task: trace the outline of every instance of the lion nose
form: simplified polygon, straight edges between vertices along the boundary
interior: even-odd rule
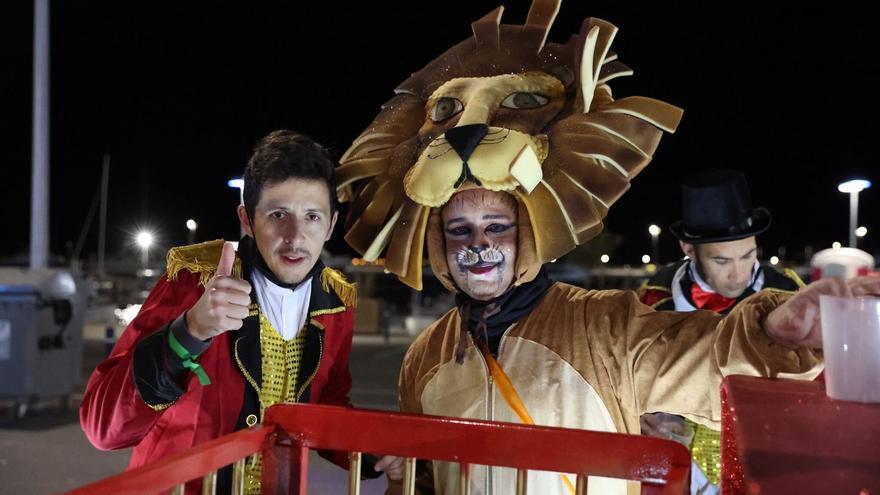
[[[489,131],[488,125],[484,124],[471,124],[449,129],[445,134],[446,139],[459,156],[462,161],[466,163],[476,148]]]

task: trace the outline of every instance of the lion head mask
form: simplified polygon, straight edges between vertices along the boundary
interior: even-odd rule
[[[455,290],[446,262],[438,209],[462,187],[479,187],[514,194],[519,204],[519,246],[515,274],[516,285],[533,280],[542,264],[560,257],[600,233],[609,207],[629,188],[630,182],[650,161],[664,131],[675,132],[683,110],[646,97],[612,98],[609,81],[633,73],[609,50],[617,28],[596,18],[585,19],[581,30],[564,44],[546,43],[547,34],[559,10],[560,0],[534,0],[523,26],[501,24],[502,6],[472,24],[473,36],[453,47],[398,86],[393,97],[343,156],[337,174],[339,199],[352,202],[345,223],[346,241],[368,261],[376,260],[385,252],[385,267],[412,288],[421,289],[423,254],[427,250],[433,271],[447,288]]]

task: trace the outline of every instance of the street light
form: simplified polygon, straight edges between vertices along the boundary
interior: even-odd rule
[[[650,263],[651,259],[651,258],[648,254],[644,254],[641,259],[641,260],[643,264],[647,264]]]
[[[839,242],[835,241],[832,244],[832,248],[835,249],[840,249],[842,246],[843,245]]]
[[[136,244],[139,246],[142,252],[142,268],[146,270],[148,262],[149,250],[154,241],[154,235],[150,232],[145,230],[137,233],[135,239]]]
[[[659,262],[659,236],[661,232],[661,228],[655,224],[651,224],[648,229],[649,233],[652,237],[652,252],[653,258],[657,264]]]
[[[856,232],[858,212],[858,195],[861,191],[870,187],[872,182],[864,179],[854,179],[838,184],[838,191],[850,194],[850,207],[849,230],[849,246],[855,248],[856,246]]]
[[[862,226],[859,226],[855,231],[855,235],[860,238],[865,237],[868,231],[866,227]]]
[[[605,264],[609,263],[610,259],[609,255],[605,254],[602,254],[600,258],[600,261],[604,264]]]
[[[244,204],[243,194],[244,188],[244,182],[243,178],[236,178],[228,180],[227,185],[231,188],[238,188],[240,192],[240,204]]]
[[[240,196],[240,205],[244,205],[244,198],[243,194],[244,190],[244,182],[243,178],[233,178],[235,179],[230,179],[227,183],[228,186],[232,188],[238,188]],[[240,225],[240,238],[243,238],[245,235],[244,225]]]
[[[778,264],[780,260],[779,259],[777,256],[771,256],[770,261],[771,265],[775,265],[774,266]]]
[[[186,222],[186,227],[188,230],[188,240],[187,244],[194,244],[195,240],[195,236],[196,230],[198,226],[197,222],[193,219],[188,219]]]

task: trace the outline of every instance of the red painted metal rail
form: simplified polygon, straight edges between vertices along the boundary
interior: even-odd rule
[[[257,426],[253,428],[240,431],[202,444],[187,451],[172,455],[157,462],[115,475],[66,493],[70,495],[108,495],[115,494],[138,495],[152,495],[164,492],[184,482],[201,477],[233,463],[238,460],[271,447],[274,440],[275,426]]]
[[[308,449],[318,449],[389,454],[402,457],[509,467],[524,470],[544,470],[642,481],[642,493],[686,494],[691,456],[685,447],[674,442],[651,437],[560,428],[324,406],[291,404],[271,407],[267,411],[263,425],[215,440],[150,465],[114,476],[71,492],[75,494],[106,495],[122,493],[151,494],[163,492],[190,480],[197,479],[240,459],[258,452],[263,452],[262,486],[264,494],[306,494]]]

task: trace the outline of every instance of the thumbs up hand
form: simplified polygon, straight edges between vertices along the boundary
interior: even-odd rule
[[[203,341],[227,331],[241,328],[243,321],[248,315],[248,308],[250,300],[251,285],[246,281],[231,276],[235,255],[235,251],[232,243],[226,242],[223,247],[221,257],[215,274],[210,281],[206,284],[204,293],[194,306],[186,314],[186,321],[189,332],[195,337]]]

